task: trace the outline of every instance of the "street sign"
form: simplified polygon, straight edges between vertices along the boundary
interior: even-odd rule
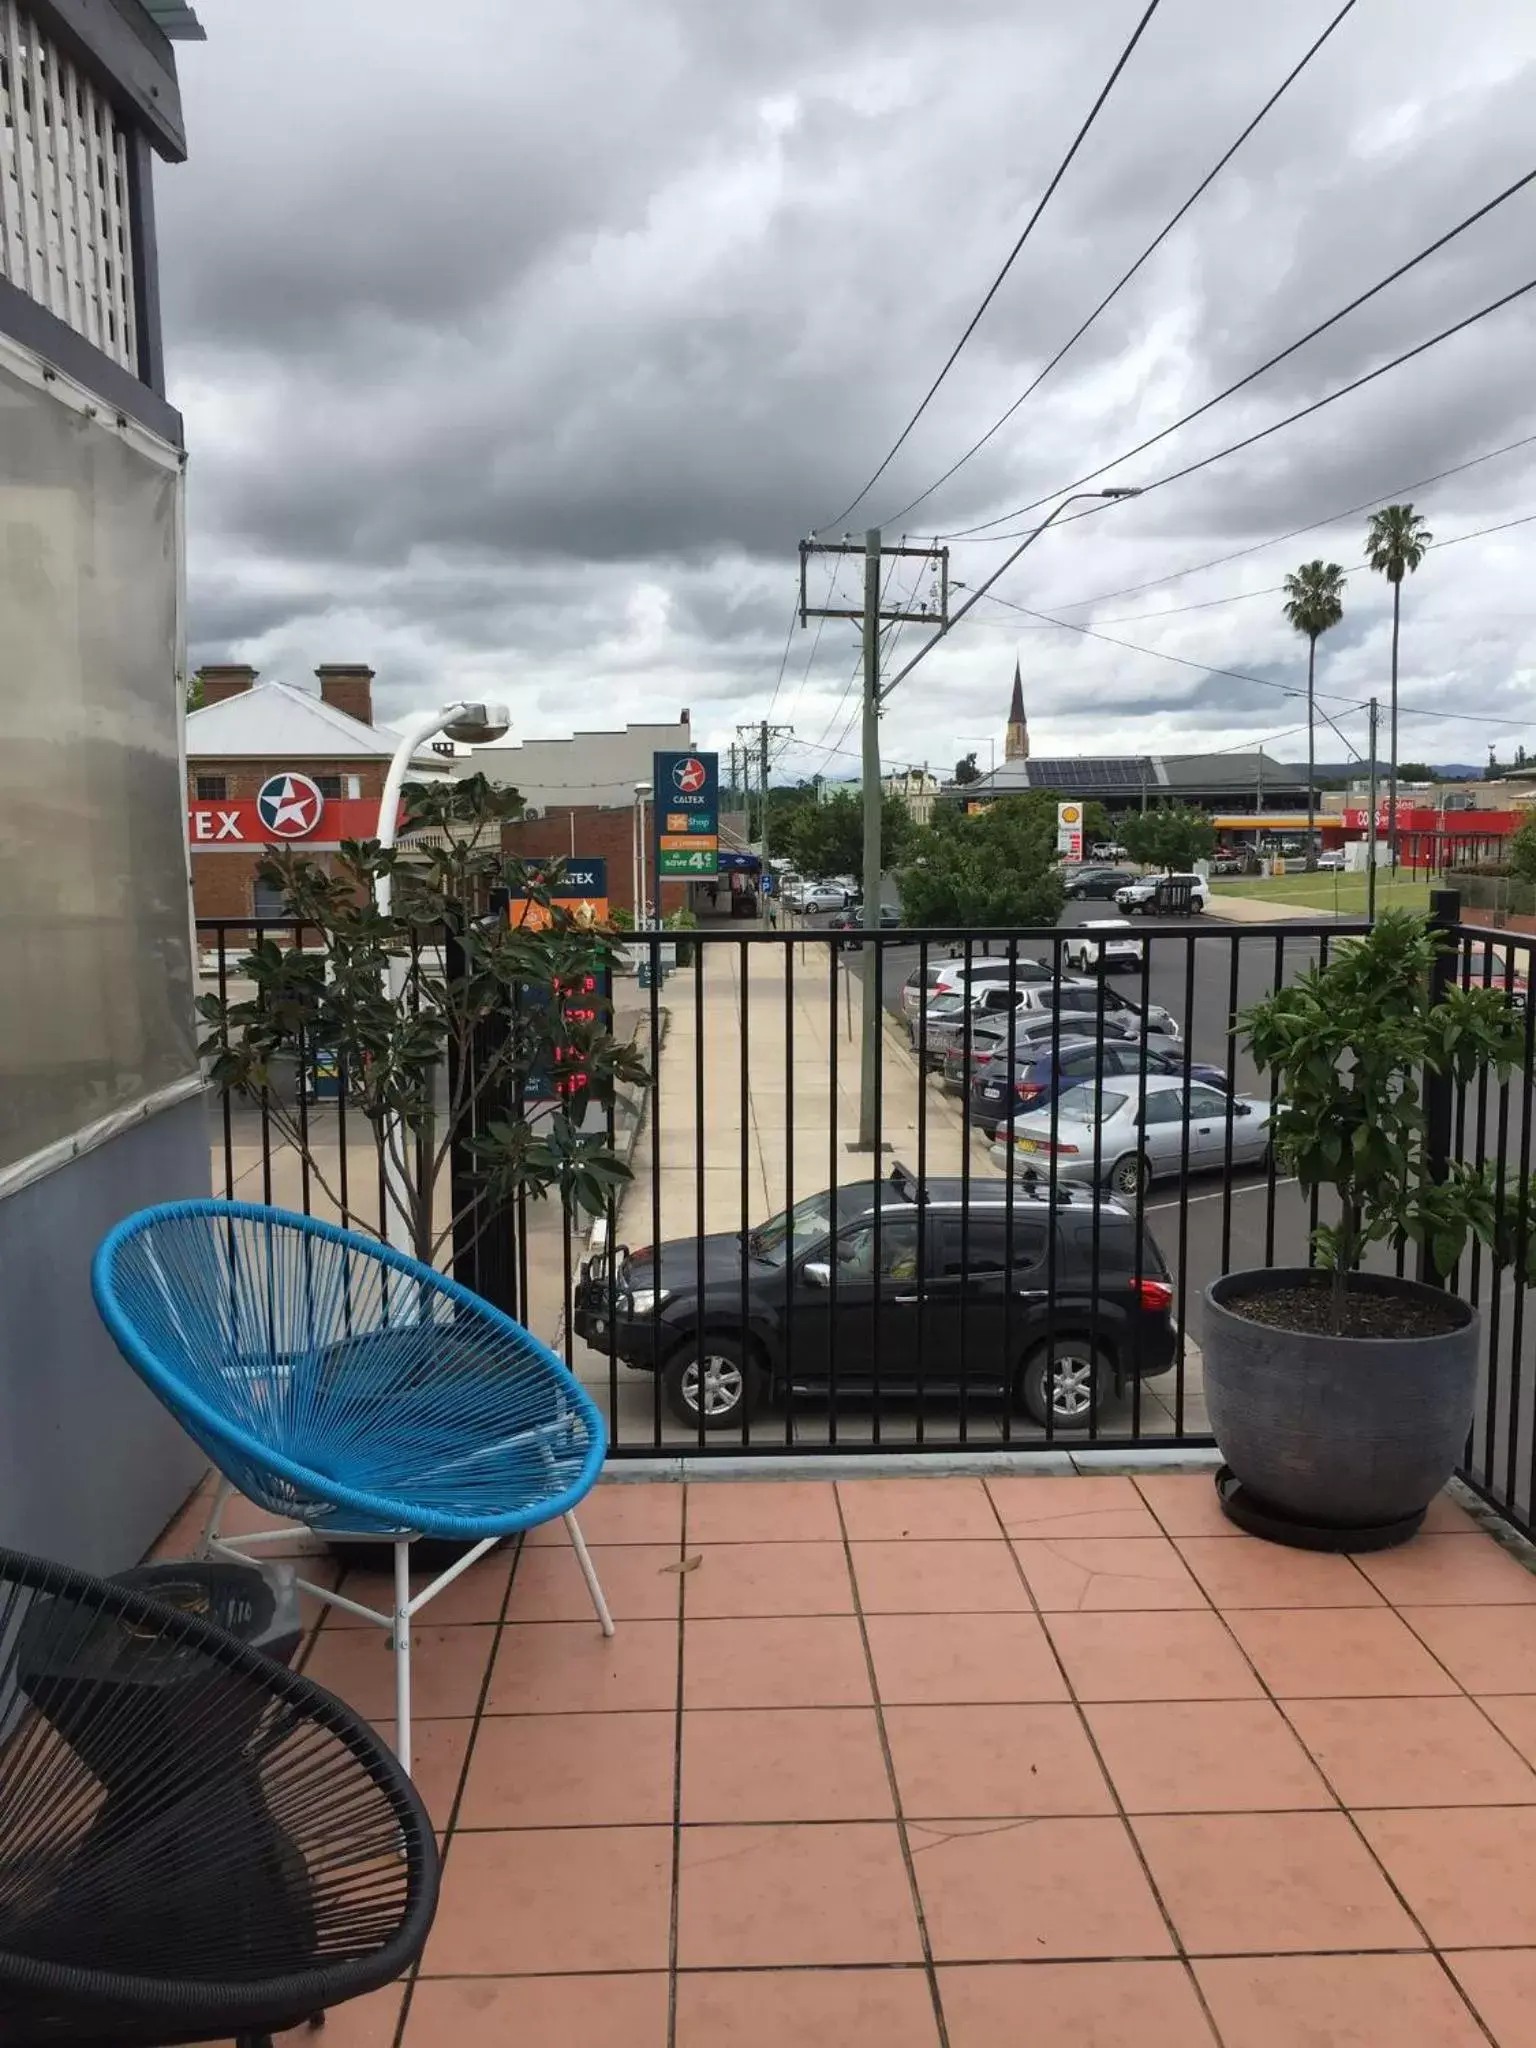
[[[1067,801],[1057,804],[1057,852],[1074,861],[1080,861],[1082,857],[1083,825],[1083,807],[1080,803]]]
[[[653,810],[655,845],[655,873],[658,879],[711,877],[719,873],[719,754],[686,752],[656,752],[653,764]]]

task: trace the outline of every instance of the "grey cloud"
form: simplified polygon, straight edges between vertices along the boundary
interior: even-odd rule
[[[618,716],[687,699],[721,729],[766,706],[780,667],[798,536],[847,501],[931,378],[1023,219],[1138,11],[987,0],[940,17],[918,0],[771,0],[747,9],[698,0],[583,0],[515,30],[494,0],[464,0],[430,27],[402,0],[204,1],[211,41],[180,52],[194,155],[159,182],[169,346],[193,453],[193,640],[208,655],[377,659],[386,704],[446,677],[507,678],[531,717],[568,721],[574,690]],[[908,522],[967,524],[1066,482],[1216,390],[1522,169],[1536,22],[1523,0],[1476,0],[1456,18],[1425,0],[1401,0],[1388,36],[1359,8],[1274,116],[1090,336],[987,449]],[[1233,22],[1218,0],[1160,13],[1014,273],[909,446],[849,523],[895,511],[1014,398],[1240,127],[1334,8],[1330,0]],[[1002,586],[1024,602],[1049,602],[1136,581],[1399,485],[1536,425],[1528,373],[1533,316],[1522,306],[1232,461],[1041,545]],[[1443,260],[1133,467],[1149,478],[1265,424],[1519,280],[1536,200],[1522,197]],[[1173,718],[1193,734],[1293,716],[1290,699],[1053,634],[1031,689],[1043,723],[1085,735],[1108,719],[1127,743]],[[1458,625],[1521,606],[1510,558],[1472,545],[1433,564],[1436,614],[1419,605],[1409,638],[1435,705],[1503,704],[1536,650],[1531,621],[1509,616],[1492,639]],[[998,722],[1012,646],[1001,628],[946,643],[890,711],[888,745],[948,750],[945,736]],[[1215,612],[1135,629],[1190,659],[1284,677],[1298,666],[1285,626]],[[808,733],[838,739],[853,636],[829,627],[806,674],[810,638],[795,635],[781,696]],[[1527,507],[1536,464],[1515,458],[1444,486],[1424,508],[1462,528]],[[1362,598],[1328,657],[1349,695],[1379,684],[1379,613]],[[1250,564],[1263,582],[1312,552],[1354,559],[1349,526]],[[956,571],[979,579],[1000,551],[956,548]]]

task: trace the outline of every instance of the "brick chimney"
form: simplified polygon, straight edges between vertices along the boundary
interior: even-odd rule
[[[375,672],[365,664],[321,664],[316,671],[322,699],[327,705],[349,715],[366,725],[372,726],[372,683]]]
[[[200,668],[197,674],[201,684],[204,708],[252,690],[259,674],[253,667],[242,665],[213,665]]]

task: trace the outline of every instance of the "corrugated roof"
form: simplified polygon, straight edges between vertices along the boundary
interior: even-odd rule
[[[191,6],[184,0],[138,0],[140,4],[166,36],[172,40],[206,40],[206,31],[198,20]]]
[[[221,759],[245,756],[302,759],[390,759],[399,743],[399,734],[389,728],[369,726],[309,692],[278,680],[258,685],[189,714],[185,728],[188,759]],[[447,763],[431,753],[430,743],[424,743],[413,758],[418,769],[449,773]]]

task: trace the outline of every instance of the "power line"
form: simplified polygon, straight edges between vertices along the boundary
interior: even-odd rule
[[[1181,606],[1098,620],[1101,626],[1171,618],[1202,610],[1215,608],[1261,596],[1277,594],[1287,588],[1283,583],[1250,591],[1230,592],[1223,596]],[[1436,551],[1535,522],[1536,513],[1531,513],[1430,543],[1428,551]],[[1348,573],[1354,573],[1371,567],[1368,558],[1349,565]]]
[[[1401,486],[1396,491],[1380,495],[1221,556],[1130,586],[1125,586],[1086,599],[1067,601],[1060,609],[1083,609],[1134,595],[1243,558],[1283,542],[1393,502],[1401,502],[1412,493],[1494,459],[1536,443],[1536,434],[1527,435],[1443,470]]]
[[[1165,225],[1014,402],[947,470],[909,503],[880,523],[891,526],[924,502],[982,449],[1018,411],[1105,311],[1193,207],[1305,69],[1356,4],[1356,0],[1347,1]]]
[[[1095,121],[1161,1],[1150,0],[1133,33],[1003,265],[930,387],[883,459],[855,497],[840,513],[825,521],[815,531],[841,526],[882,476],[931,402],[992,302]]]
[[[1224,678],[1242,681],[1300,699],[1307,695],[1303,688],[1216,666],[1134,643],[1022,605],[988,592],[989,601],[1036,620],[1129,651]],[[1400,715],[1414,715],[1486,723],[1527,729],[1536,724],[1536,719],[1515,719],[1453,710],[1400,706]],[[1361,709],[1368,708],[1369,699],[1352,698],[1336,692],[1314,691],[1315,697]]]
[[[790,648],[799,611],[797,589],[795,602],[792,607],[788,629],[776,679],[771,696],[768,715],[771,716],[784,680]]]
[[[1155,446],[1239,392],[1391,286],[1532,183],[1536,177],[1533,169],[1313,328],[1240,379],[1166,427],[1079,478],[1009,512],[941,537],[949,540],[983,535],[1000,540],[1011,536],[989,533],[989,529],[1002,525],[1088,483]],[[1369,375],[1377,376],[1460,330],[1470,320],[1453,327]],[[1221,458],[1215,455],[1159,481],[1165,483]],[[1371,379],[1361,378],[1318,404],[1328,403]],[[1271,432],[1301,417],[1313,406],[1264,431]],[[1255,435],[1220,454],[1233,452],[1264,436]],[[1509,301],[1503,299],[1471,318],[1481,318]],[[1146,485],[1144,491],[1158,486]]]

